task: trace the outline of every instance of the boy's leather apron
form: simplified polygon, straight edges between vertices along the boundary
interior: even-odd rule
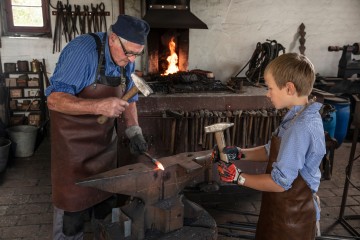
[[[99,173],[107,171],[116,167],[117,157],[117,138],[114,132],[114,123],[113,119],[109,119],[106,123],[102,124],[97,123],[98,116],[94,115],[68,115],[55,111],[51,111],[51,154],[52,196],[54,205],[58,208],[72,212],[84,210],[110,197],[111,193],[105,192],[89,187],[80,187],[74,184],[77,181]],[[96,88],[91,85],[84,89],[78,96],[81,98],[89,98],[94,99],[114,96],[122,98],[123,92],[121,87],[112,87],[100,84],[97,84]]]
[[[293,183],[291,188],[284,192],[279,193],[271,192],[263,192],[260,214],[256,230],[256,240],[283,240],[287,239],[296,240],[306,240],[315,238],[316,222],[316,213],[311,190],[303,179],[300,173]],[[281,138],[277,136],[273,136],[271,140],[271,144],[269,160],[266,171],[266,173],[271,173],[272,168],[272,164],[276,161],[280,146]]]

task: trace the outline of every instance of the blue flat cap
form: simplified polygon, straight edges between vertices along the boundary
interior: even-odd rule
[[[149,24],[145,21],[141,19],[126,15],[119,15],[117,21],[112,26],[112,31],[117,35],[122,38],[134,43],[142,45],[145,45],[146,39],[150,29]]]

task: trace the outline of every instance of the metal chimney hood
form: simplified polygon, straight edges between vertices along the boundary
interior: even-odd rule
[[[146,13],[143,19],[148,22],[151,28],[170,28],[187,29],[191,28],[200,29],[208,29],[207,25],[192,13],[190,11],[190,0],[171,0],[173,1],[165,0],[161,1],[157,0],[146,0]]]

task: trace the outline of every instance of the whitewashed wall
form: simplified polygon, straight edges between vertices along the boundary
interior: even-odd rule
[[[306,49],[305,53],[313,62],[318,73],[325,76],[336,76],[338,62],[342,52],[327,52],[328,45],[337,45],[341,46],[360,42],[360,32],[357,25],[360,21],[360,0],[301,0],[221,0],[191,0],[191,11],[208,25],[209,30],[195,29],[190,29],[190,45],[189,70],[196,68],[213,71],[217,79],[226,81],[237,73],[251,57],[257,42],[263,42],[267,39],[276,40],[284,46],[287,52],[298,52],[299,43],[297,32],[300,24],[304,23],[306,27]],[[2,37],[2,45],[1,52],[2,62],[15,62],[19,60],[45,59],[47,63],[47,69],[50,77],[54,69],[59,53],[52,54],[52,40],[40,38],[32,39],[21,39]],[[140,0],[126,0],[125,10],[128,15],[141,16]],[[103,0],[106,6],[106,10],[111,12],[111,16],[107,18],[108,27],[115,20],[118,13],[118,1]],[[100,0],[81,0],[75,1],[69,0],[70,4],[81,4],[100,3]],[[142,69],[139,58],[137,68]],[[52,4],[56,4],[56,0],[51,0]],[[52,25],[56,17],[52,16]]]

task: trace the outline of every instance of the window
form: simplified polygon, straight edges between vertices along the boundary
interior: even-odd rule
[[[3,29],[3,34],[7,36],[44,36],[51,37],[51,28],[49,10],[48,0],[2,0],[2,9]]]

